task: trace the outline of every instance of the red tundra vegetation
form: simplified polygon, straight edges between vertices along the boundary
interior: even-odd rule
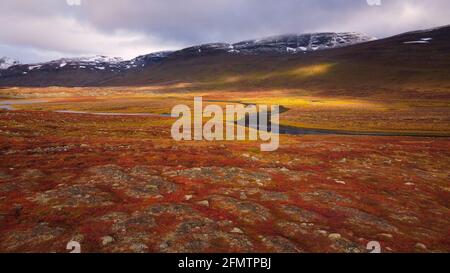
[[[66,245],[71,240],[81,242],[82,252],[367,252],[366,246],[369,241],[379,241],[383,252],[450,252],[449,222],[450,188],[449,184],[450,142],[448,138],[318,135],[281,136],[280,148],[277,152],[261,153],[257,142],[174,142],[170,136],[171,118],[156,116],[102,116],[22,110],[18,111],[0,111],[0,252],[67,252]]]

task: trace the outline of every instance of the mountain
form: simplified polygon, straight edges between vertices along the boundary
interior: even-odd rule
[[[126,61],[119,57],[109,57],[100,55],[89,57],[69,58],[65,58],[44,63],[32,65],[28,65],[28,70],[55,69],[60,69],[64,67],[69,67],[72,69],[103,70],[115,72],[131,69],[138,69],[153,64],[158,63],[171,53],[171,51],[167,51],[163,52],[157,52],[137,57],[131,60]]]
[[[284,90],[291,89],[297,92],[304,90],[315,92],[319,95],[362,97],[373,96],[377,97],[420,98],[437,98],[450,97],[450,25],[437,28],[404,33],[392,37],[325,50],[312,50],[305,53],[283,54],[232,54],[223,52],[224,46],[213,45],[207,53],[202,46],[197,54],[192,48],[173,53],[160,63],[106,82],[102,85],[116,86],[121,85],[136,85],[185,83],[182,91],[190,88],[197,90],[203,89],[208,90]]]
[[[450,96],[450,25],[437,28],[415,31],[377,40],[364,35],[351,33],[329,33],[294,35],[285,35],[241,42],[233,44],[217,43],[194,46],[177,51],[157,53],[141,56],[129,61],[102,59],[91,64],[62,61],[44,64],[38,69],[31,69],[32,65],[19,65],[0,72],[0,86],[134,86],[185,83],[184,89],[207,90],[271,90],[276,89],[309,90],[320,95],[362,97],[372,96],[379,97],[385,96],[403,98],[446,98]]]
[[[0,74],[0,85],[45,86],[49,85],[78,86],[100,85],[104,83],[127,75],[145,70],[170,58],[172,59],[219,54],[240,55],[254,55],[279,54],[283,55],[310,52],[347,46],[374,40],[376,38],[357,33],[316,33],[298,35],[294,34],[269,37],[257,40],[242,41],[234,44],[222,43],[214,43],[195,46],[173,52],[169,51],[158,52],[140,56],[133,59],[125,61],[120,58],[111,58],[104,56],[99,56],[75,58],[65,58],[44,63],[16,65],[12,67],[6,67]]]
[[[19,62],[11,58],[6,57],[2,57],[1,59],[0,57],[0,70],[5,70],[13,66],[20,64]]]

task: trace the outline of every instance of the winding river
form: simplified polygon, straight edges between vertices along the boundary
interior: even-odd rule
[[[283,125],[279,125],[279,134],[298,135],[343,135],[366,136],[400,136],[423,137],[447,137],[445,136],[425,133],[403,132],[377,132],[355,131],[324,129],[305,128]],[[77,111],[69,110],[57,110],[56,113],[75,114],[95,115],[100,116],[152,116],[171,117],[170,114],[135,113],[125,113],[103,112]],[[38,99],[29,99],[21,100],[6,100],[0,101],[0,110],[13,111],[17,110],[13,105],[25,105],[30,104],[45,103],[49,102],[48,100]],[[214,101],[217,102],[240,103],[246,105],[255,105],[252,103],[246,103],[238,101]],[[290,110],[283,106],[280,106],[280,114]],[[251,127],[248,121],[246,123],[246,127]],[[270,131],[271,124],[269,124],[268,126]],[[248,120],[249,116],[245,119]],[[214,102],[212,99],[210,102]],[[254,127],[253,127],[255,129],[259,129]]]

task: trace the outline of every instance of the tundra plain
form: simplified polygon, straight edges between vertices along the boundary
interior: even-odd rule
[[[399,98],[387,96],[350,96],[296,89],[248,90],[209,90],[201,86],[179,83],[172,85],[157,85],[138,87],[90,87],[4,88],[0,90],[1,101],[8,101],[9,109],[0,109],[0,252],[67,252],[66,245],[71,239],[80,242],[83,252],[367,252],[366,246],[369,241],[379,241],[383,252],[450,252],[449,228],[450,172],[450,98]],[[303,128],[328,130],[326,134],[281,135],[279,148],[276,152],[260,153],[258,141],[196,141],[174,142],[169,134],[173,119],[167,115],[175,104],[192,104],[194,96],[202,96],[204,101],[222,105],[233,103],[278,104],[287,108],[280,116],[281,125]],[[340,131],[383,133],[390,132],[391,136],[344,135]],[[143,113],[155,115],[120,115]]]

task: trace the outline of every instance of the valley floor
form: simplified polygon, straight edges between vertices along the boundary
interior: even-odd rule
[[[280,148],[277,152],[261,153],[257,142],[174,142],[170,135],[171,118],[160,116],[102,116],[52,112],[67,109],[67,98],[60,103],[20,106],[18,111],[0,110],[0,252],[67,252],[66,245],[71,240],[81,242],[82,252],[365,252],[369,241],[379,241],[383,252],[450,252],[450,184],[450,138],[349,136],[327,135],[281,136]],[[114,103],[94,104],[89,97],[69,98],[79,104],[71,104],[71,110],[83,110],[141,112],[148,106],[155,112],[166,113],[168,99],[154,101],[152,105],[137,103],[137,99],[119,100]],[[449,116],[445,113],[438,117],[444,120]]]

